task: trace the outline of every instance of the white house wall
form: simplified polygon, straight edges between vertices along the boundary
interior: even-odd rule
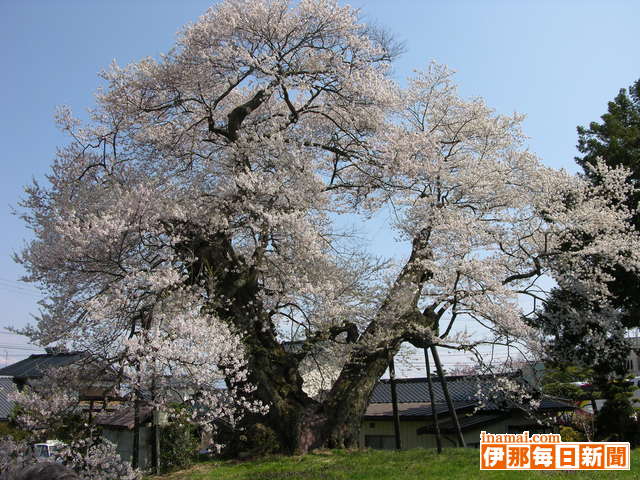
[[[401,449],[424,448],[436,448],[436,438],[434,434],[417,435],[418,428],[432,425],[431,420],[401,420],[400,425]],[[486,424],[478,428],[468,430],[463,433],[467,446],[474,447],[479,443],[479,435],[482,430],[492,433],[508,433],[508,427],[527,426],[536,422],[522,413],[516,413],[505,419]],[[394,436],[394,430],[392,418],[387,420],[363,420],[359,438],[359,447],[365,448],[365,435],[377,435]],[[454,434],[443,434],[443,447],[448,448],[456,446]]]

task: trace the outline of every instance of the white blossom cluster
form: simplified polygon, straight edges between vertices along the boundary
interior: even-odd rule
[[[19,406],[15,420],[22,428],[28,431],[43,430],[48,431],[68,418],[81,412],[79,393],[83,382],[79,377],[77,369],[69,368],[55,368],[47,371],[42,378],[32,380],[20,391],[9,393],[9,399]]]
[[[128,462],[122,461],[116,450],[115,445],[107,441],[95,443],[87,439],[67,446],[57,454],[57,460],[76,472],[84,480],[137,480],[141,478],[140,472],[133,470]],[[25,442],[15,441],[10,437],[0,438],[0,474],[4,473],[18,475],[20,471],[40,461],[51,461],[50,459],[40,460],[34,456],[31,446]]]
[[[141,472],[133,469],[129,463],[122,460],[117,452],[115,444],[103,439],[96,443],[90,439],[85,439],[73,443],[64,448],[59,457],[64,464],[76,471],[83,480],[138,480],[142,477]]]

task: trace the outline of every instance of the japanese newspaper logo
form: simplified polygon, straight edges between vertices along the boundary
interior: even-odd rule
[[[529,435],[528,431],[518,434],[493,434],[482,431],[480,435],[480,470],[630,470],[630,446],[628,442],[562,442],[559,434],[537,434]]]

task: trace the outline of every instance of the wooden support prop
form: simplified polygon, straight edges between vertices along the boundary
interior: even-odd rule
[[[429,361],[428,348],[425,347],[423,351],[424,351],[426,374],[428,390],[431,408],[432,412],[433,424],[436,436],[437,452],[440,454],[442,451],[442,443],[441,434],[438,421],[438,417],[435,404],[435,398],[434,394]]]
[[[447,384],[437,350],[436,346],[432,344],[431,350],[442,387],[444,396],[448,406],[449,412],[456,428],[458,443],[459,447],[466,447],[465,441],[461,429],[457,415],[448,390]]]
[[[395,448],[400,451],[401,448],[400,427],[400,423],[398,406],[396,386],[395,377],[395,367],[393,355],[391,355],[389,359],[389,365],[390,383],[392,404],[393,414],[394,428],[395,440]]]

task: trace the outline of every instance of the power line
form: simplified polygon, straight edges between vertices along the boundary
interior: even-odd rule
[[[41,292],[40,289],[26,285],[24,282],[13,280],[8,279],[0,277],[0,284],[5,284],[14,288],[26,290],[39,293]]]
[[[22,285],[17,282],[8,280],[6,279],[0,278],[0,290],[3,290],[12,294],[16,294],[29,297],[33,299],[44,296],[40,290]]]
[[[0,334],[14,335],[17,336],[25,336],[19,333],[16,333],[6,329],[0,329]]]
[[[10,287],[0,284],[0,289],[12,294],[16,294],[31,298],[33,299],[38,298],[36,294],[31,292],[14,289],[10,288]]]
[[[44,349],[34,346],[26,346],[16,345],[4,344],[0,344],[0,349],[12,350],[31,351],[43,351]]]

